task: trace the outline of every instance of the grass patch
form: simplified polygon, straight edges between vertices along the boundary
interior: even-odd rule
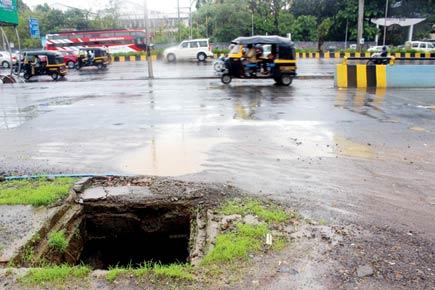
[[[6,181],[0,183],[0,205],[12,205],[23,204],[37,206],[48,205],[58,200],[67,196],[71,187],[76,179],[72,178],[63,177],[61,178],[57,178],[52,181],[50,181],[45,178]]]
[[[113,282],[121,275],[124,275],[132,272],[132,268],[128,267],[112,267],[114,268],[109,268],[108,272],[106,274],[106,280],[112,283]]]
[[[267,224],[254,225],[250,225],[238,223],[235,230],[231,232],[218,235],[213,249],[207,253],[202,262],[203,264],[218,263],[232,262],[239,259],[247,259],[250,253],[252,253],[261,250],[262,246],[264,242],[264,238],[269,230]]]
[[[194,277],[190,271],[190,266],[185,264],[174,264],[166,265],[154,264],[152,271],[158,276],[163,277],[176,279],[181,280],[192,280],[195,278]]]
[[[267,207],[263,205],[260,201],[254,200],[249,200],[243,203],[239,203],[234,201],[228,201],[221,207],[218,210],[219,213],[227,215],[237,214],[244,215],[250,214],[255,215],[261,219],[268,223],[280,223],[288,221],[291,216],[283,210],[277,207]]]
[[[134,268],[130,266],[126,267],[118,267],[110,268],[106,275],[106,280],[112,283],[121,275],[127,275],[131,274],[138,278],[150,273],[154,274],[159,277],[169,278],[179,280],[185,280],[190,281],[194,279],[194,275],[193,275],[191,270],[191,266],[187,264],[172,264],[166,265],[146,263],[138,268]]]
[[[68,242],[65,236],[65,234],[63,230],[59,231],[57,231],[50,234],[49,236],[48,243],[50,247],[56,250],[61,253],[63,253],[65,252],[67,247],[68,247]]]
[[[71,278],[84,278],[90,273],[91,269],[86,266],[78,266],[62,265],[57,266],[50,266],[42,268],[38,268],[30,269],[19,281],[24,284],[31,285],[47,283],[62,283]]]

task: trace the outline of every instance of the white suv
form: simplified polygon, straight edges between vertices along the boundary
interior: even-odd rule
[[[16,58],[15,54],[12,54],[12,61],[11,60],[9,52],[5,51],[0,51],[0,68],[4,68],[5,69],[10,68],[11,64],[15,59]]]
[[[191,40],[185,40],[181,42],[178,46],[171,47],[164,50],[163,54],[165,59],[169,62],[174,62],[177,60],[185,60],[196,59],[201,62],[205,61],[209,57],[214,57],[210,47],[209,39],[193,39]]]
[[[411,49],[421,52],[428,52],[435,51],[435,46],[431,43],[429,42],[413,41],[410,43]]]

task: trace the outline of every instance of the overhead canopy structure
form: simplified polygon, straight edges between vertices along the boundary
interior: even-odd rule
[[[244,45],[253,44],[276,44],[284,46],[293,46],[293,42],[290,39],[279,36],[273,35],[275,36],[259,36],[243,37],[239,37],[233,40],[232,43]]]
[[[422,22],[427,19],[423,18],[379,18],[375,19],[371,19],[371,22],[377,25],[377,27],[382,26],[386,26],[388,27],[392,25],[398,25],[402,27],[409,27],[408,41],[412,41],[413,31],[413,26],[417,24]],[[376,37],[376,41],[377,43],[377,39]]]
[[[18,25],[18,17],[17,0],[0,0],[0,26],[4,26],[11,25],[15,26]]]
[[[424,21],[426,19],[424,18],[386,18],[388,19],[383,18],[380,18],[376,19],[371,19],[371,22],[380,26],[382,26],[386,25],[387,27],[393,25],[398,25],[404,27],[408,26],[412,26]]]

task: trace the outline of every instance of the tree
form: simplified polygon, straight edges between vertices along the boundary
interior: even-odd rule
[[[322,47],[324,42],[328,35],[331,27],[332,27],[332,21],[330,18],[326,18],[318,25],[317,29],[318,47],[318,51],[322,51]]]
[[[305,41],[315,41],[317,38],[317,33],[316,29],[317,25],[317,20],[315,16],[310,16],[312,15],[306,16],[302,15],[302,16],[297,17],[292,30],[293,30],[293,38],[294,40]]]

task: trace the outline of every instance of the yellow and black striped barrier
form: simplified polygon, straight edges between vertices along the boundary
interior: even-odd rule
[[[384,88],[386,87],[386,65],[377,65],[355,64],[350,64],[345,63],[341,64],[338,64],[336,68],[336,83],[337,87],[342,88],[356,87],[357,88],[365,88],[369,87]]]
[[[296,55],[297,58],[324,58],[326,59],[333,58],[337,59],[342,58],[358,58],[371,57],[372,52],[351,52],[353,53],[347,52],[297,52]],[[419,59],[422,58],[435,58],[435,53],[431,53],[393,53],[389,54],[390,57],[401,58],[415,58]]]
[[[435,65],[432,64],[435,59],[430,57],[414,58],[406,58],[389,56],[385,57],[365,58],[366,57],[354,58],[347,58],[340,64],[336,64],[335,81],[335,85],[340,88],[375,88],[398,87],[435,87]],[[349,64],[348,60],[363,61],[367,63],[355,63]],[[401,63],[396,61],[405,61],[405,64]],[[422,63],[422,61],[429,61],[429,63]],[[412,61],[419,61],[413,64]]]
[[[146,59],[147,59],[145,55],[134,55],[130,56],[112,56],[112,62],[131,62],[146,61]],[[152,62],[157,60],[157,55],[151,55]]]

